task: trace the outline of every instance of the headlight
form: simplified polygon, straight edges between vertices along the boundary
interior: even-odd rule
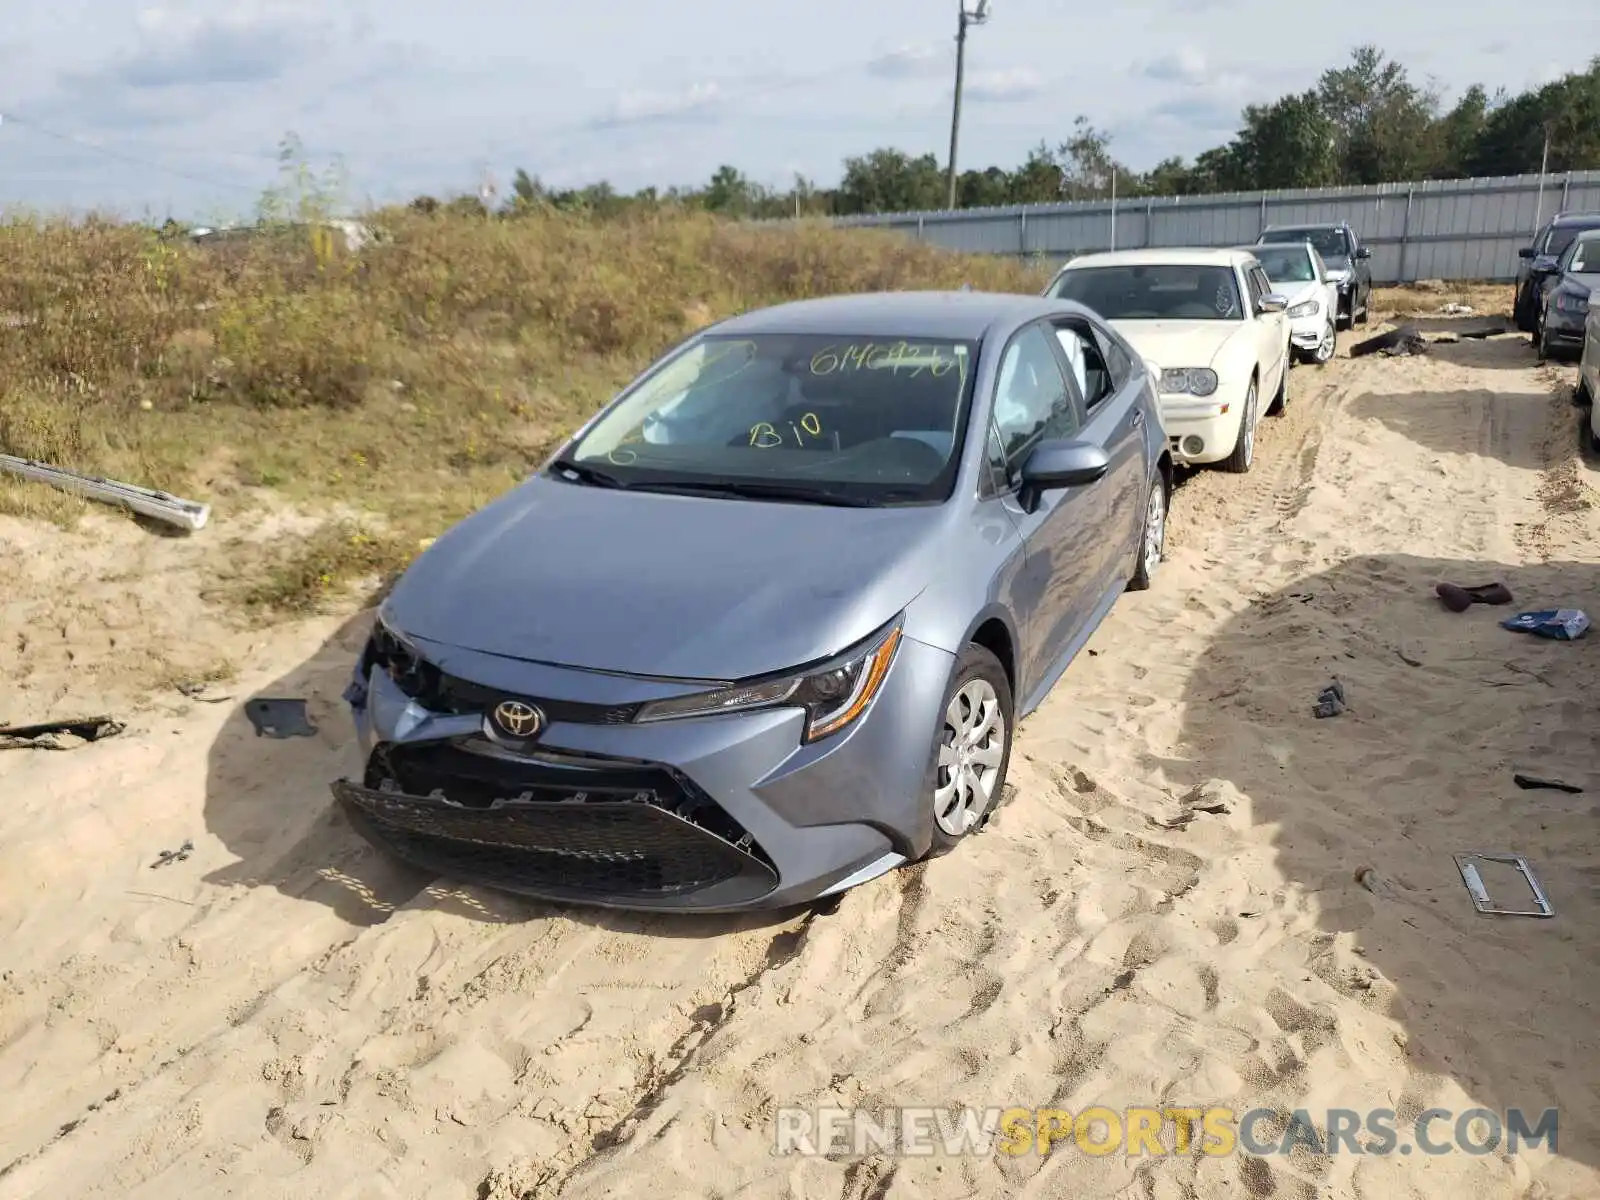
[[[1575,313],[1586,313],[1589,305],[1589,298],[1587,294],[1581,295],[1570,292],[1557,292],[1555,296],[1555,305],[1558,310]]]
[[[782,677],[746,682],[717,690],[646,703],[635,718],[640,723],[776,708],[803,708],[807,715],[804,742],[812,743],[847,727],[864,713],[883,685],[903,634],[900,618],[865,642],[822,664]]]
[[[1215,392],[1218,385],[1218,379],[1215,372],[1206,368],[1172,368],[1161,371],[1161,391],[1165,394],[1189,394],[1197,396],[1206,396]]]
[[[1298,318],[1315,316],[1319,310],[1319,304],[1315,299],[1295,305],[1287,310],[1287,315],[1292,318]]]

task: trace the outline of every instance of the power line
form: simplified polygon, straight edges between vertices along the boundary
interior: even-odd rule
[[[259,187],[199,175],[170,167],[155,161],[121,153],[77,136],[56,131],[10,113],[0,114],[0,126],[15,125],[47,138],[97,153],[104,157],[130,165],[159,172],[211,187],[244,191],[259,195]]]

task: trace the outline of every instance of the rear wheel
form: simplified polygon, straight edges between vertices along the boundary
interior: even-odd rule
[[[1573,403],[1580,407],[1591,407],[1595,401],[1586,379],[1581,374],[1574,390]],[[1580,364],[1580,373],[1582,368]]]
[[[1364,325],[1368,323],[1370,310],[1370,287],[1368,287],[1362,299],[1359,316],[1355,315],[1356,294],[1353,290],[1351,303],[1352,309],[1352,324]]]
[[[1001,797],[1009,764],[1013,727],[1014,702],[1003,666],[991,651],[971,643],[958,656],[954,674],[945,696],[939,740],[935,748],[931,772],[932,842],[929,855],[943,854],[986,823]]]
[[[1164,554],[1164,546],[1170,495],[1165,476],[1158,472],[1148,494],[1136,568],[1127,586],[1128,591],[1139,591],[1148,589]]]
[[[1246,397],[1234,449],[1227,459],[1218,464],[1226,472],[1243,474],[1250,470],[1254,458],[1257,397],[1257,381],[1252,379]]]

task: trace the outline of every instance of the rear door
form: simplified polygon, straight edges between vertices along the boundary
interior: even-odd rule
[[[1046,492],[1029,512],[1017,499],[1022,466],[1033,449],[1043,441],[1078,437],[1086,421],[1081,398],[1059,352],[1053,330],[1043,322],[1034,322],[1015,333],[1002,352],[991,418],[991,471],[1026,544],[1026,559],[1010,598],[1023,623],[1019,703],[1025,703],[1041,684],[1053,678],[1056,668],[1088,626],[1104,587],[1109,552],[1103,534],[1108,478],[1084,488],[1058,489]]]

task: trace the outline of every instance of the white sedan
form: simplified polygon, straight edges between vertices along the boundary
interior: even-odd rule
[[[1274,290],[1285,297],[1293,354],[1303,361],[1324,365],[1334,356],[1337,342],[1338,285],[1330,279],[1324,260],[1310,242],[1258,244],[1246,250],[1257,258]]]
[[[1066,264],[1045,290],[1046,295],[1076,300],[1099,313],[1158,371],[1162,419],[1175,460],[1188,465],[1215,465],[1235,473],[1247,472],[1253,463],[1257,425],[1263,413],[1280,414],[1286,406],[1291,343],[1286,298],[1274,290],[1253,251],[1223,249],[1150,249],[1085,255]]]

